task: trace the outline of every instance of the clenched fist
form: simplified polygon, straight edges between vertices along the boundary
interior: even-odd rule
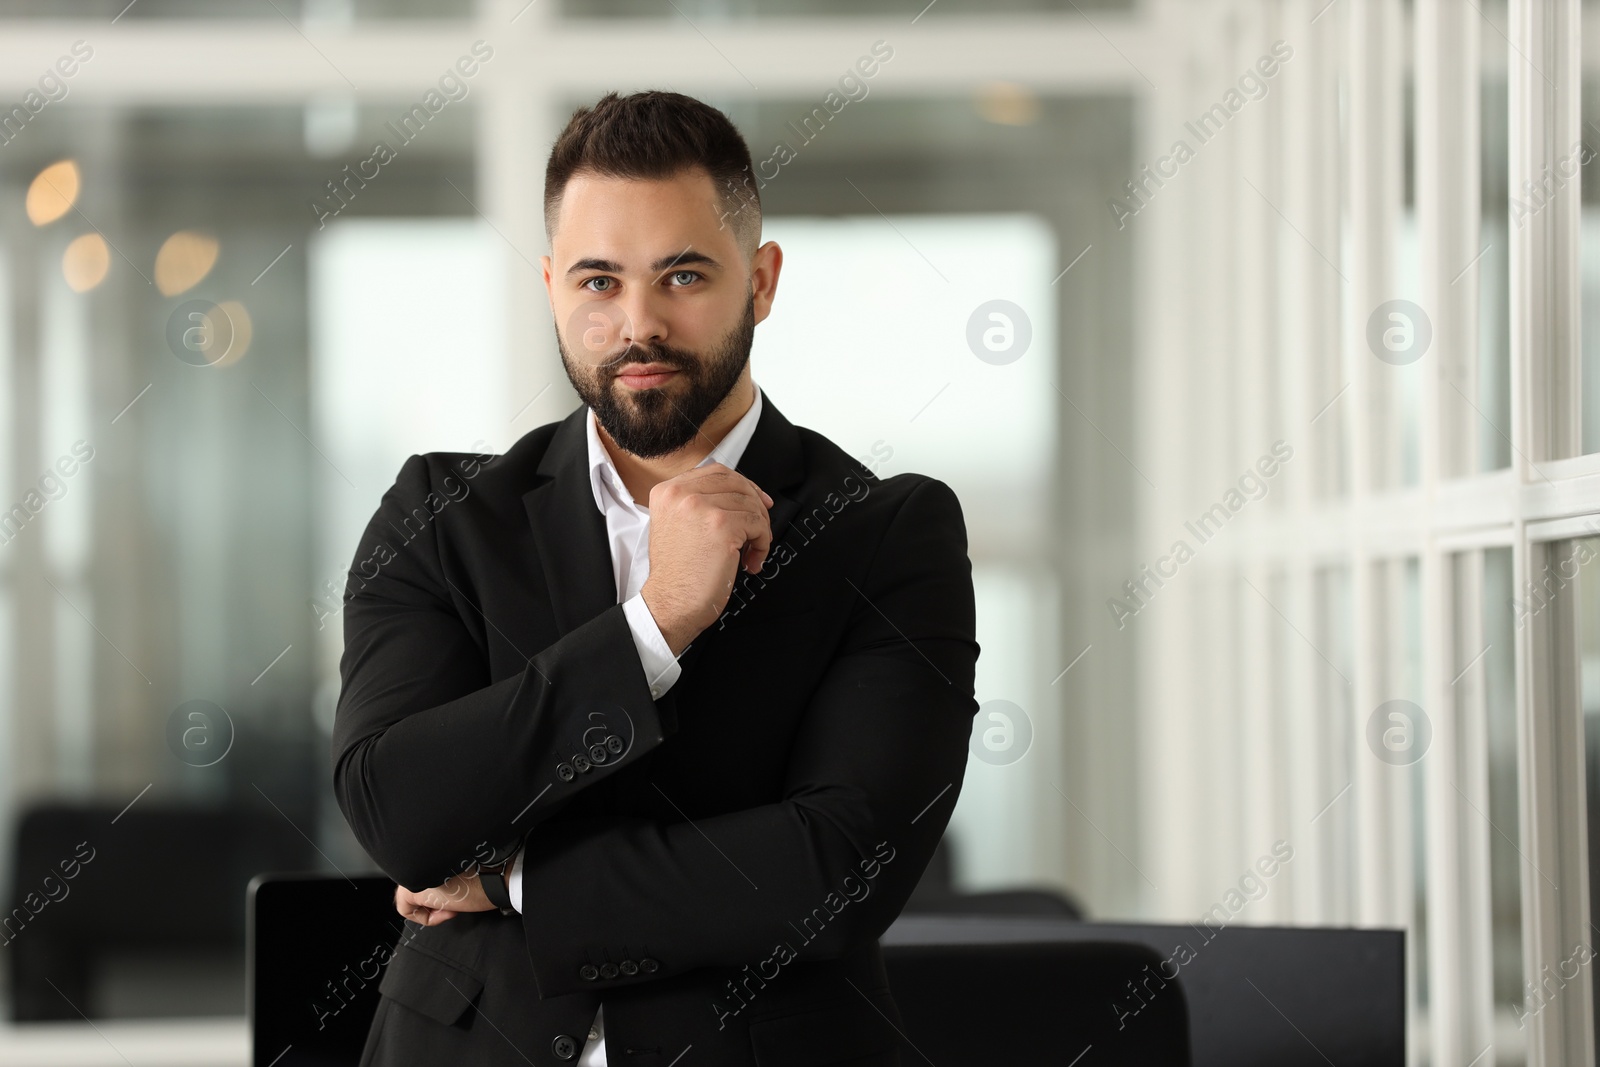
[[[770,549],[772,536],[768,512],[773,499],[752,481],[723,464],[714,461],[658,483],[650,490],[649,575],[640,592],[675,657],[681,654],[691,641],[719,617],[731,597],[734,581],[741,566],[753,574],[759,572]]]

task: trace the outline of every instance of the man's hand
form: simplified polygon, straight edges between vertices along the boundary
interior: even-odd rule
[[[728,602],[740,566],[754,574],[761,570],[773,540],[768,512],[773,499],[750,480],[722,463],[712,462],[658,483],[650,491],[649,575],[640,593],[675,656],[718,618]]]
[[[495,909],[483,891],[475,868],[472,872],[455,875],[442,886],[415,893],[397,885],[395,900],[396,909],[402,917],[426,926],[438,925],[461,913],[481,912]]]

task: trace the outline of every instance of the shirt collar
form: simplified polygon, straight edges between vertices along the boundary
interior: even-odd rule
[[[606,508],[602,485],[608,484],[617,501],[627,504],[632,498],[623,485],[614,463],[599,437],[595,413],[590,407],[585,423],[588,447],[588,467],[596,505],[603,514]],[[701,462],[696,467],[718,461],[729,468],[736,468],[756,428],[762,405],[762,390],[753,383],[755,396],[750,408]]]

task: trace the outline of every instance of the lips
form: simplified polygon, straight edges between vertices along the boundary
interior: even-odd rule
[[[663,364],[653,364],[633,365],[617,375],[618,379],[631,388],[640,389],[655,387],[669,380],[671,376],[677,373],[677,369]]]

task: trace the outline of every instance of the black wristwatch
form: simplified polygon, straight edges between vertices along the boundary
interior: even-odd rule
[[[504,914],[516,914],[510,898],[506,877],[511,861],[507,860],[495,866],[480,866],[479,873],[480,883],[488,900]]]

